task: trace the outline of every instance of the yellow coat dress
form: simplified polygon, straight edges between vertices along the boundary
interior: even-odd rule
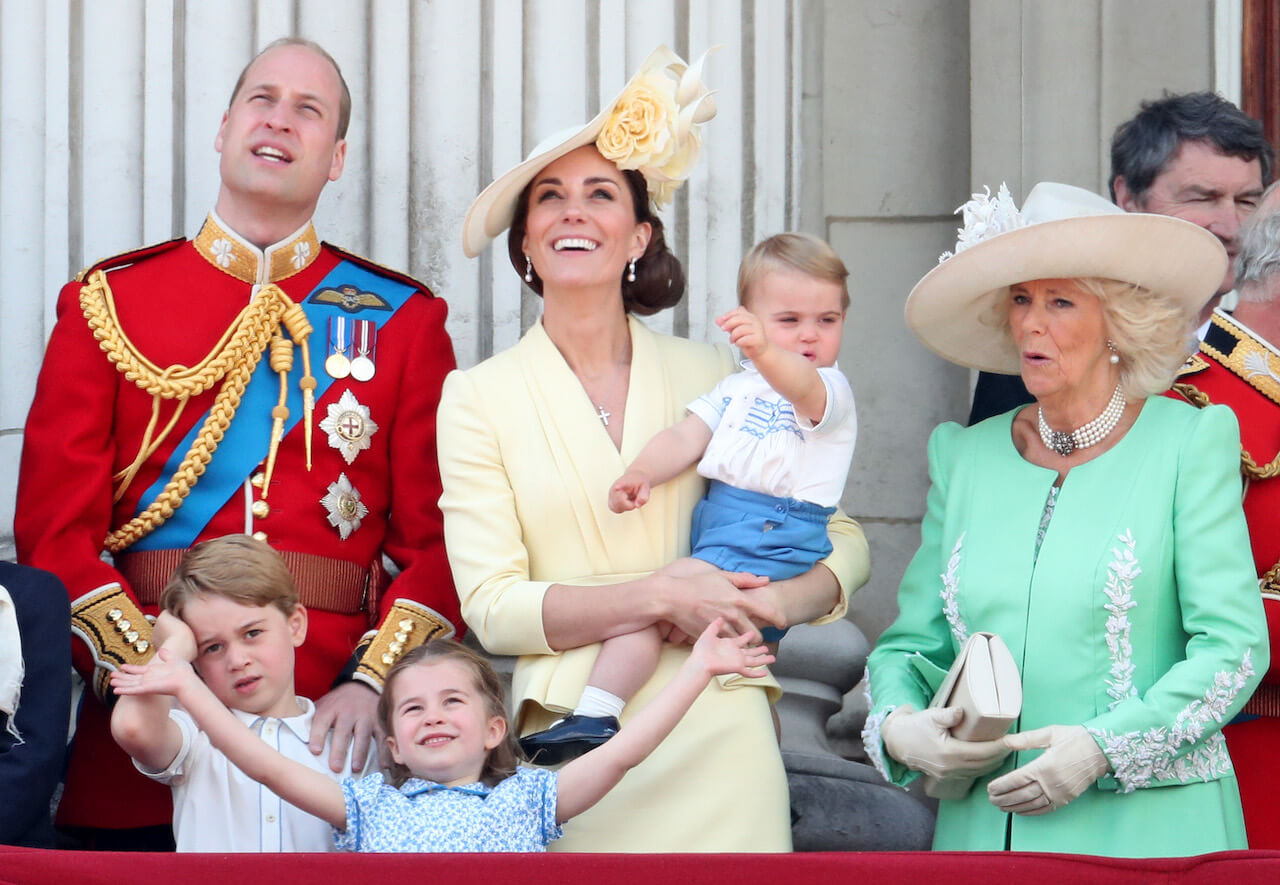
[[[575,706],[599,647],[598,643],[561,653],[548,646],[542,623],[542,598],[550,584],[601,585],[638,578],[688,553],[692,510],[704,491],[704,481],[692,469],[655,490],[649,503],[638,511],[614,515],[607,506],[607,490],[653,435],[683,417],[686,404],[711,388],[735,367],[728,350],[653,333],[631,318],[632,361],[621,452],[615,448],[582,387],[539,322],[514,347],[468,370],[451,372],[445,383],[437,420],[446,543],[467,624],[491,653],[520,655],[512,682],[517,728],[524,733],[542,728]],[[788,789],[769,710],[769,690],[778,690],[773,679],[743,680],[735,677],[713,682],[663,744],[592,809],[569,822],[552,850],[612,852],[783,851],[791,849]],[[841,581],[841,601],[819,623],[844,616],[848,594],[866,581],[870,569],[866,542],[858,525],[838,512],[830,526],[834,550],[825,563]],[[670,680],[687,655],[686,647],[666,646],[655,675],[626,706],[623,722]]]

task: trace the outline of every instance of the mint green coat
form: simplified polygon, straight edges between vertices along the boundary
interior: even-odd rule
[[[997,772],[979,780],[966,798],[940,802],[934,849],[1058,851],[1118,856],[1176,856],[1247,847],[1236,781],[1220,729],[1242,707],[1269,664],[1269,646],[1241,502],[1238,425],[1231,410],[1216,405],[1200,410],[1166,398],[1150,398],[1127,434],[1110,451],[1069,471],[1036,560],[1036,533],[1056,472],[1026,462],[1011,443],[1012,412],[967,429],[948,423],[937,428],[928,443],[931,482],[920,547],[898,590],[900,614],[869,657],[871,711],[864,737],[869,754],[888,780],[903,786],[918,776],[884,753],[878,727],[891,709],[908,703],[922,710],[970,631],[1000,634],[1018,661],[1025,691],[1018,731],[1056,724],[1085,724],[1104,750],[1112,771],[1067,807],[1032,817],[1002,814],[987,798],[986,783],[1039,755],[1039,749],[1011,755]]]

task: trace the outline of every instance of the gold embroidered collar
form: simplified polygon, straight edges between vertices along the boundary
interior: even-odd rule
[[[230,229],[214,212],[210,213],[193,243],[198,252],[213,266],[246,283],[262,285],[280,281],[294,275],[307,267],[319,257],[320,244],[310,221],[290,236],[261,250]]]
[[[1201,346],[1201,350],[1210,356],[1262,394],[1280,405],[1280,353],[1269,346],[1245,326],[1221,311],[1214,311],[1209,329]]]

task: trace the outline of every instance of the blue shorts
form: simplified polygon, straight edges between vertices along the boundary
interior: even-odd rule
[[[695,507],[692,526],[692,556],[728,571],[745,572],[781,581],[805,573],[832,551],[826,524],[836,508],[739,489],[713,479],[704,498]],[[766,641],[777,641],[787,632],[770,626],[761,630]]]

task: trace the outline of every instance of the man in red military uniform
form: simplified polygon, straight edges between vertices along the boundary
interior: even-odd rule
[[[381,679],[400,654],[431,637],[452,635],[461,624],[442,538],[434,417],[444,375],[456,365],[444,324],[447,306],[418,283],[318,241],[311,221],[321,190],[342,173],[351,98],[335,62],[315,44],[287,38],[266,48],[243,71],[216,137],[222,183],[216,205],[194,241],[176,240],[98,263],[64,288],[25,434],[15,527],[19,558],[60,576],[71,596],[75,665],[88,683],[59,812],[59,826],[89,847],[123,847],[150,840],[170,823],[169,790],[142,777],[109,737],[109,670],[151,657],[149,621],[169,574],[186,548],[203,539],[244,532],[267,542],[285,557],[310,615],[308,636],[296,659],[298,692],[317,701],[310,747],[320,753],[328,736],[335,771],[353,742],[357,769],[367,749]]]
[[[1237,267],[1238,306],[1232,314],[1216,309],[1199,349],[1182,372],[1173,390],[1196,405],[1227,404],[1237,415],[1241,434],[1244,507],[1273,649],[1280,647],[1280,332],[1280,191],[1272,184],[1242,237]],[[1250,848],[1280,848],[1280,770],[1275,751],[1280,745],[1280,662],[1274,662],[1239,718],[1223,730],[1239,783]]]

